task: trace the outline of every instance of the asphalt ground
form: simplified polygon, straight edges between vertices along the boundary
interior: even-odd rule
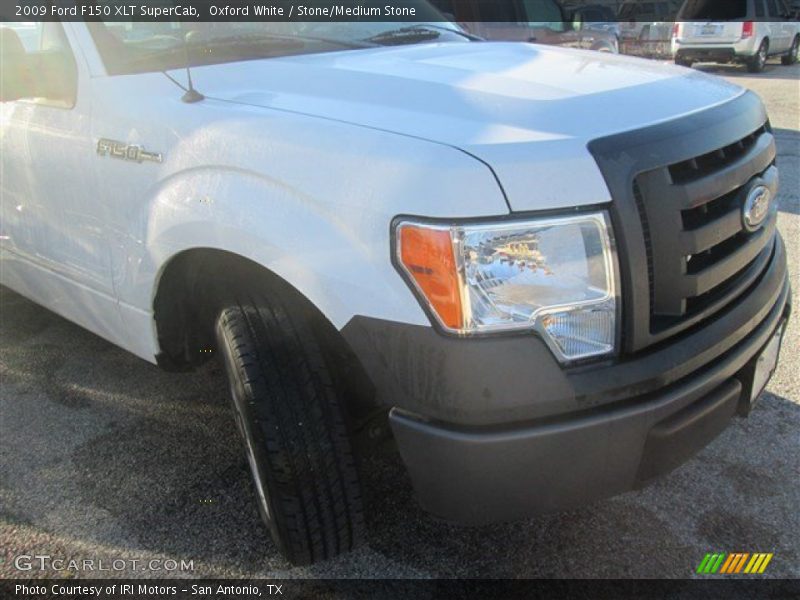
[[[218,368],[212,365],[195,374],[166,374],[8,290],[0,289],[0,577],[369,577],[690,577],[706,552],[773,552],[765,577],[800,577],[800,312],[796,311],[787,331],[782,363],[752,417],[738,420],[694,459],[647,488],[576,510],[515,523],[468,529],[446,524],[424,513],[415,502],[409,481],[399,461],[387,456],[366,461],[363,482],[368,505],[367,544],[349,555],[310,567],[292,568],[278,554],[259,521],[253,491]],[[793,288],[800,291],[800,66],[782,67],[773,61],[765,73],[752,77],[740,67],[700,67],[757,91],[766,101],[777,136],[782,182],[779,227],[787,243]],[[123,571],[16,570],[13,559],[21,554],[101,561],[128,560]],[[192,561],[192,570],[141,570],[148,560]]]

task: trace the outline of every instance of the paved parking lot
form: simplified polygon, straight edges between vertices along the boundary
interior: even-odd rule
[[[797,310],[788,330],[782,364],[752,418],[737,421],[695,459],[651,487],[578,510],[512,524],[473,529],[451,526],[426,515],[416,506],[407,477],[396,459],[375,459],[365,464],[365,488],[369,508],[367,545],[350,555],[311,568],[292,568],[280,558],[259,523],[246,466],[217,369],[213,365],[197,374],[168,375],[3,288],[0,302],[0,577],[38,575],[14,571],[13,556],[37,553],[76,558],[193,561],[194,571],[180,572],[127,570],[116,574],[141,576],[358,577],[687,577],[707,551],[775,552],[766,575],[800,578],[800,324]],[[756,90],[767,101],[778,140],[783,193],[779,223],[788,247],[793,288],[800,291],[800,70],[771,64],[764,74],[752,77],[739,67],[703,68]],[[84,572],[80,576],[115,574]]]

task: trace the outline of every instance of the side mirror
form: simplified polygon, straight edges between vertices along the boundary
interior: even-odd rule
[[[29,57],[16,32],[9,28],[0,28],[0,74],[0,102],[15,101],[24,98],[31,98],[36,96],[36,88]]]

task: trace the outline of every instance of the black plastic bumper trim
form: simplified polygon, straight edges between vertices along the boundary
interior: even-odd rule
[[[729,380],[701,400],[681,410],[654,426],[649,433],[644,446],[643,455],[636,477],[636,487],[640,486],[659,476],[676,468],[694,455],[696,451],[708,444],[722,432],[736,412],[743,388],[742,383],[736,378]]]
[[[459,428],[395,409],[390,412],[390,423],[400,452],[410,474],[418,499],[425,509],[447,520],[473,525],[512,520],[572,508],[636,488],[655,477],[673,469],[701,449],[725,428],[736,410],[743,388],[739,374],[764,346],[789,312],[787,281],[780,301],[773,306],[767,318],[740,344],[717,361],[687,379],[643,400],[589,413],[506,428]]]

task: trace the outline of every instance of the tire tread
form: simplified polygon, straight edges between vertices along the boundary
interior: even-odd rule
[[[282,551],[293,564],[308,564],[333,557],[356,547],[364,526],[362,502],[359,480],[338,394],[326,365],[322,348],[305,316],[293,313],[284,299],[245,296],[221,311],[217,325],[218,341],[234,366],[232,389],[239,391],[248,410],[255,440],[263,452],[272,522],[271,533]]]

